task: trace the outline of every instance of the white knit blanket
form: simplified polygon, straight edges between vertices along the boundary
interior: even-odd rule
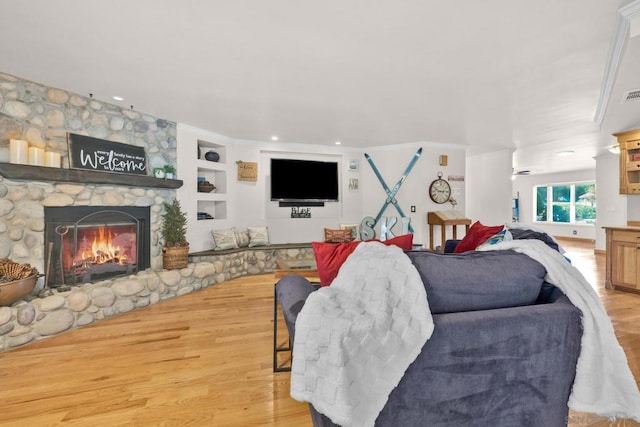
[[[420,276],[408,257],[397,246],[386,246],[378,242],[362,242],[346,260],[330,287],[321,288],[309,296],[297,318],[291,377],[291,396],[296,400],[308,402],[334,422],[343,426],[372,426],[386,403],[390,392],[396,387],[406,370],[418,355],[433,331],[433,322]]]
[[[574,267],[559,253],[538,240],[514,240],[486,247],[481,250],[502,250],[511,249],[525,254],[542,264],[547,270],[546,281],[560,288],[573,304],[582,311],[583,334],[581,344],[581,352],[577,363],[576,374],[568,405],[574,411],[593,413],[610,418],[632,418],[640,422],[640,393],[629,367],[624,351],[617,341],[612,324],[598,295],[580,272]]]

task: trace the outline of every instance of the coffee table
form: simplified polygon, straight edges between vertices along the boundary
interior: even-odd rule
[[[316,283],[319,287],[320,280],[315,259],[305,259],[289,260],[277,259],[274,274],[275,283],[274,284],[274,320],[273,363],[273,372],[291,371],[291,367],[283,366],[278,366],[278,353],[292,350],[291,336],[289,337],[287,346],[279,346],[277,341],[278,319],[278,311],[277,294],[275,291],[275,284],[282,278],[288,275],[295,274],[304,277],[312,283]]]

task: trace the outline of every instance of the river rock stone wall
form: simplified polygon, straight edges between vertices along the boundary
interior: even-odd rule
[[[150,206],[150,266],[157,269],[162,267],[162,256],[160,238],[162,203],[175,197],[174,190],[165,189],[135,188],[101,185],[88,185],[18,181],[10,180],[0,177],[0,258],[9,258],[18,263],[27,263],[38,269],[40,273],[44,273],[44,206],[52,207],[69,206]]]
[[[276,259],[289,260],[314,259],[315,256],[311,245],[301,243],[299,247],[292,247],[296,244],[284,244],[282,245],[274,245],[233,250],[220,254],[193,255],[189,257],[190,261],[197,263],[200,262],[209,262],[214,264],[217,271],[221,271],[220,275],[215,279],[220,282],[247,275],[253,275],[276,271]]]
[[[190,293],[233,278],[248,275],[274,272],[276,259],[306,259],[313,258],[313,251],[310,247],[281,249],[266,247],[262,249],[255,248],[226,254],[197,256],[198,261],[191,262],[186,269],[158,270],[149,269],[134,275],[83,285],[61,293],[55,289],[42,290],[38,296],[31,295],[7,307],[0,307],[0,352],[9,350],[89,324],[172,298]]]
[[[9,162],[9,139],[25,139],[33,146],[60,153],[63,160],[63,167],[68,167],[67,132],[91,136],[97,138],[144,147],[148,158],[148,170],[168,164],[176,166],[176,123],[138,112],[124,106],[112,104],[91,98],[89,94],[81,95],[18,78],[7,74],[0,73],[0,161]]]
[[[61,153],[64,167],[68,167],[68,149],[66,136],[68,132],[144,147],[148,160],[148,170],[168,164],[176,166],[176,123],[154,117],[116,105],[0,73],[0,162],[9,162],[9,139],[24,139],[31,145]],[[175,196],[175,190],[103,185],[92,185],[20,180],[10,180],[0,176],[0,258],[10,258],[15,262],[28,263],[44,273],[44,206],[151,206],[151,267],[161,267],[161,248],[158,243],[163,201],[171,201]]]

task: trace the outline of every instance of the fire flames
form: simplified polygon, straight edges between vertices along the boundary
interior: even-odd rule
[[[93,234],[93,238],[85,236],[82,240],[76,256],[74,259],[74,265],[85,267],[92,264],[103,264],[110,263],[124,265],[128,264],[128,257],[120,246],[114,244],[114,235],[109,227],[99,226]]]

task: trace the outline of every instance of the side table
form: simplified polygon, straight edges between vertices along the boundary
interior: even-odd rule
[[[278,309],[277,294],[275,291],[275,286],[280,279],[288,275],[295,274],[304,277],[310,282],[319,284],[320,280],[315,259],[308,259],[288,260],[276,259],[276,268],[274,272],[274,306],[273,361],[273,372],[291,371],[291,366],[279,366],[278,361],[278,353],[292,350],[291,338],[289,337],[287,346],[279,346],[277,341],[278,321]]]

